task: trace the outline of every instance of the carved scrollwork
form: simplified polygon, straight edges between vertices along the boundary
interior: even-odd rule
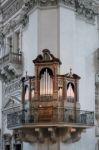
[[[3,34],[5,35],[6,34],[12,29],[16,26],[16,20],[12,20],[6,24],[3,28]]]
[[[39,0],[39,4],[41,7],[50,6],[56,6],[58,2],[57,0]]]
[[[95,14],[94,11],[89,9],[90,10],[86,10],[85,17],[86,15],[86,18],[90,19],[94,19]]]
[[[3,35],[5,35],[15,28],[18,24],[22,24],[23,27],[25,27],[29,20],[29,16],[25,13],[27,12],[22,9],[18,17],[13,19],[10,21],[4,26],[3,27],[2,31],[3,29],[2,34]]]
[[[20,22],[23,26],[24,28],[26,25],[29,21],[29,16],[27,14],[23,14],[25,15],[21,16]]]
[[[8,0],[7,3],[4,4],[2,8],[2,12],[3,20],[5,21],[13,15],[21,8],[23,4],[23,0],[19,1],[21,0]]]
[[[60,1],[56,0],[20,0],[22,1],[18,0],[9,0],[2,6],[1,10],[2,9],[3,22],[4,22],[10,18],[17,12],[20,10],[19,17],[12,19],[12,21],[10,21],[4,26],[3,30],[3,34],[9,33],[8,32],[19,24],[21,23],[23,26],[24,27],[26,26],[29,21],[29,19],[28,12],[36,6],[43,7],[41,8],[50,6],[51,7],[56,6],[60,4],[64,4],[62,5],[67,6],[70,8],[72,8],[76,11],[77,15],[85,17],[87,20],[91,20],[94,21],[95,19],[96,13],[97,15],[97,10],[95,4],[94,5],[94,0],[58,0]]]
[[[65,5],[69,6],[74,8],[75,6],[75,0],[62,0]]]
[[[77,0],[79,1],[76,1],[75,5],[76,9],[76,11],[79,15],[83,15],[82,16],[89,20],[94,20],[95,18],[96,12],[93,1],[89,0],[88,1],[82,0]]]
[[[75,130],[75,132],[71,132],[71,130],[69,128],[67,132],[66,130],[66,134],[65,132],[64,136],[62,136],[62,142],[67,143],[73,143],[79,141],[81,137],[81,133],[82,129]]]
[[[6,95],[14,92],[18,90],[20,90],[21,86],[21,83],[19,79],[18,81],[17,81],[13,83],[11,83],[5,86],[4,94]]]

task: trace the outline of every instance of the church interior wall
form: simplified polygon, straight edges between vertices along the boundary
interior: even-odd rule
[[[37,43],[38,44],[37,40],[38,42],[38,12],[36,9],[35,12],[30,14],[29,17],[29,24],[24,29],[22,37],[22,48],[24,60],[24,65],[23,74],[24,76],[26,74],[26,70],[29,75],[33,75],[34,73],[34,68],[32,60],[37,56],[38,47]]]

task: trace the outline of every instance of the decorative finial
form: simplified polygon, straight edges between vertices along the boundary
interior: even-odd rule
[[[72,68],[70,68],[70,74],[69,72],[70,77],[74,77],[72,75]]]
[[[26,79],[27,77],[27,70],[26,72]]]

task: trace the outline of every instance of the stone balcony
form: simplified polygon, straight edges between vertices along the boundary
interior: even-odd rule
[[[22,74],[22,53],[20,53],[20,54],[11,52],[7,54],[0,59],[0,79],[4,81],[6,81],[14,78],[15,77],[16,77]]]
[[[55,108],[51,107],[42,107],[40,108],[36,108],[29,110],[30,109],[26,109],[18,111],[12,113],[7,115],[7,127],[10,129],[17,129],[28,128],[33,127],[31,128],[40,127],[70,127],[81,128],[85,128],[92,127],[94,124],[94,112],[78,110],[64,108],[60,108],[56,107]]]
[[[44,142],[45,138],[48,137],[52,142],[56,142],[58,137],[62,139],[62,142],[76,142],[80,140],[81,136],[81,131],[82,133],[84,129],[89,128],[94,126],[94,114],[93,112],[78,110],[63,108],[55,107],[43,107],[39,108],[32,108],[31,110],[27,109],[25,109],[18,111],[15,112],[15,111],[7,115],[7,128],[12,130],[17,134],[18,134],[21,140],[27,142],[31,142],[33,143],[38,141],[40,142]]]
[[[61,61],[57,58],[51,54],[49,50],[46,49],[42,51],[42,55],[38,55],[33,61],[35,66],[36,73],[35,71],[35,76],[28,76],[26,73],[26,76],[21,78],[22,86],[22,105],[19,111],[12,110],[7,116],[7,128],[13,130],[17,133],[19,132],[20,133],[20,137],[22,141],[31,142],[38,141],[42,142],[47,138],[51,139],[54,143],[57,139],[57,137],[62,138],[62,141],[78,141],[80,138],[81,133],[84,129],[89,128],[94,126],[94,112],[80,110],[80,106],[78,96],[78,88],[80,77],[77,75],[72,73],[72,72],[71,68],[69,73],[62,75],[58,74],[57,76],[58,68],[60,67]]]

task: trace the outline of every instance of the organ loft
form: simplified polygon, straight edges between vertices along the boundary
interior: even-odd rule
[[[60,73],[60,69],[61,61],[52,54],[49,50],[45,49],[44,49],[41,54],[36,57],[37,58],[33,60],[33,62],[35,66],[35,76],[28,76],[26,72],[26,76],[21,78],[22,86],[22,108],[20,108],[20,111],[17,111],[7,115],[7,121],[8,119],[7,125],[9,129],[13,129],[15,134],[16,133],[20,133],[21,140],[25,141],[36,142],[38,139],[40,142],[44,142],[45,138],[49,138],[51,141],[56,142],[58,136],[62,138],[61,140],[65,142],[70,141],[78,141],[80,138],[81,132],[86,128],[93,126],[94,124],[93,117],[94,119],[94,113],[92,112],[84,111],[80,110],[80,104],[79,100],[78,91],[80,77],[77,75],[72,73],[72,69],[70,69],[70,72],[66,74],[62,75]]]

